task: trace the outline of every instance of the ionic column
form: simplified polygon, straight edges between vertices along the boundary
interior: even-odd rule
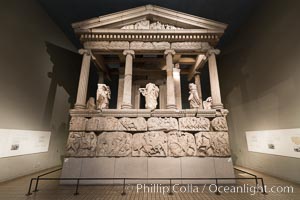
[[[170,49],[171,50],[167,50],[163,53],[166,55],[166,63],[167,81],[167,104],[166,108],[169,109],[176,109],[175,96],[175,90],[173,74],[173,67],[174,69],[173,60],[173,55],[175,55],[175,51]]]
[[[82,109],[86,108],[86,104],[87,90],[89,77],[90,65],[91,55],[89,51],[84,49],[80,49],[79,52],[83,57],[81,69],[79,82],[77,94],[77,97],[75,105],[75,109]]]
[[[223,108],[223,105],[221,101],[220,87],[219,82],[217,67],[216,61],[216,57],[215,55],[220,53],[220,51],[216,49],[213,49],[208,51],[208,57],[209,73],[211,90],[212,104],[212,108],[216,109],[220,109]]]
[[[201,109],[203,109],[202,104],[202,100],[203,102],[202,97],[201,82],[200,72],[196,72],[194,76],[196,87],[197,85],[197,90],[199,98],[201,102],[200,110]]]
[[[123,97],[124,81],[124,68],[122,67],[123,68],[119,68],[119,74],[118,89],[117,104],[117,109],[121,109],[121,106],[123,101]]]
[[[175,100],[177,109],[182,109],[181,91],[181,87],[180,72],[181,70],[178,62],[176,65],[175,63],[175,68],[173,70],[173,75],[175,87]]]
[[[132,79],[133,63],[134,51],[132,50],[124,50],[123,53],[126,57],[125,64],[124,85],[123,94],[123,98],[121,108],[124,109],[131,109],[132,107],[131,98],[132,98],[131,94],[132,90]]]

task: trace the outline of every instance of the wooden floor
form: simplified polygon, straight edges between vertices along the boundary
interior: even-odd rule
[[[267,186],[268,194],[264,195],[260,193],[252,194],[253,190],[244,193],[238,192],[239,193],[230,192],[217,195],[209,191],[209,185],[206,185],[203,190],[204,185],[198,185],[193,187],[190,192],[177,192],[172,195],[164,194],[160,192],[152,192],[146,193],[141,191],[137,191],[136,185],[126,185],[126,195],[122,196],[121,194],[122,190],[122,186],[118,185],[114,186],[110,185],[102,186],[80,186],[79,191],[79,195],[73,195],[75,191],[75,186],[63,186],[58,184],[58,181],[52,181],[42,182],[39,187],[39,191],[30,196],[26,196],[30,178],[35,177],[40,173],[24,177],[11,181],[0,184],[0,200],[74,200],[105,200],[110,199],[114,200],[119,199],[137,199],[135,200],[149,199],[153,200],[158,199],[171,199],[182,200],[186,199],[190,200],[194,199],[217,200],[225,199],[244,200],[254,199],[290,200],[300,200],[300,185],[285,181],[250,170],[246,170],[263,177]],[[254,186],[253,180],[249,181],[242,180],[244,181],[238,181],[237,185],[233,186],[229,186],[232,191],[232,187],[238,188],[236,186],[247,187]],[[249,177],[249,175],[243,173],[237,172],[237,177]],[[183,190],[189,188],[185,185],[181,186],[176,186],[176,190],[182,189]],[[49,175],[46,177],[59,177],[60,172],[56,172],[55,174]],[[273,190],[285,190],[285,192],[270,192],[271,186]],[[288,186],[290,191],[288,193],[286,185]],[[195,189],[196,186],[199,189]]]

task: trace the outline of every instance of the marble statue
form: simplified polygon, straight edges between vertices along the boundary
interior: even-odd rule
[[[90,97],[87,102],[86,108],[89,110],[95,110],[96,109],[95,98],[94,97]]]
[[[148,109],[154,110],[156,108],[157,104],[157,100],[159,93],[159,89],[156,85],[152,83],[148,83],[146,86],[146,88],[139,88],[139,90],[145,98],[146,102],[145,108]]]
[[[203,107],[205,110],[212,109],[212,97],[208,97],[204,102],[203,100]]]
[[[108,109],[109,107],[109,101],[111,97],[111,92],[109,86],[108,86],[105,84],[98,84],[97,97],[97,109],[101,109],[100,110],[104,109]]]
[[[190,107],[191,109],[196,108],[200,108],[201,106],[201,101],[199,97],[196,84],[192,83],[190,83],[189,86],[189,91],[190,89],[189,93],[190,95],[188,99],[190,103]]]

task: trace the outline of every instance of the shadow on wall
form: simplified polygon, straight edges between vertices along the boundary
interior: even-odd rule
[[[243,72],[243,67],[247,62],[247,55],[245,49],[235,49],[220,55],[219,61],[218,63],[220,67],[217,69],[219,70],[220,84],[222,96],[222,101],[226,104],[226,100],[232,89],[236,87],[240,87],[242,94],[242,99],[246,101],[248,99],[248,95],[246,85],[246,81],[249,76],[244,70]]]
[[[52,72],[48,72],[47,76],[51,79],[50,87],[49,87],[46,104],[45,106],[43,120],[43,124],[45,128],[50,128],[50,124],[52,117],[57,87],[58,85],[63,87],[65,91],[69,94],[69,98],[70,108],[74,105],[76,98],[78,84],[81,66],[82,56],[69,50],[63,48],[51,43],[46,42],[47,53],[49,53],[50,59],[53,64]]]

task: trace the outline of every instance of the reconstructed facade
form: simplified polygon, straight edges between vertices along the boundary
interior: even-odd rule
[[[230,152],[226,117],[228,110],[224,109],[221,100],[216,58],[220,51],[214,48],[228,25],[152,5],[140,7],[71,24],[84,47],[79,51],[83,56],[81,71],[75,108],[71,110],[70,133],[67,146],[67,154],[70,159],[100,159],[104,157],[118,159],[124,157],[142,161],[150,157],[173,159],[180,157],[198,157],[204,159],[208,157],[217,157],[230,158]],[[99,81],[96,99],[87,97],[88,80],[91,60],[99,67]],[[108,106],[111,96],[110,88],[102,82],[114,73],[119,75],[117,108],[113,109]],[[211,97],[203,102],[201,88],[201,70],[206,62],[208,62],[211,91]],[[189,101],[191,109],[182,109],[181,94],[181,89],[190,91]],[[181,88],[180,79],[182,74],[187,75],[189,80],[195,80],[186,88]],[[141,98],[145,98],[145,105],[141,105]],[[155,178],[162,175],[154,174]],[[111,67],[115,64],[121,67]],[[122,164],[124,168],[129,166]],[[161,168],[165,168],[162,163]]]

